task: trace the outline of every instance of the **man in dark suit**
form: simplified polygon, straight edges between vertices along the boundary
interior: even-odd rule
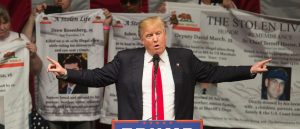
[[[60,80],[59,94],[84,94],[88,93],[88,87],[78,85],[78,84],[66,82],[62,80]],[[64,61],[63,64],[64,68],[68,69],[77,70],[81,70],[82,68],[82,64],[81,60],[77,57],[73,55],[69,55]]]
[[[270,59],[258,62],[251,66],[215,66],[201,61],[193,54],[191,50],[180,48],[166,48],[166,34],[164,22],[158,17],[150,17],[141,21],[139,25],[139,36],[145,48],[140,48],[122,51],[117,54],[114,59],[103,67],[90,70],[79,71],[75,70],[66,70],[56,61],[48,57],[50,63],[48,66],[48,71],[54,73],[57,77],[70,82],[90,86],[106,86],[115,83],[117,92],[118,102],[118,117],[121,121],[123,119],[148,120],[161,114],[153,115],[153,106],[158,98],[163,98],[163,111],[164,119],[168,120],[181,119],[193,119],[194,90],[196,82],[209,82],[213,83],[237,81],[254,78],[256,73],[259,73],[267,71],[265,64],[272,60]],[[156,89],[152,85],[159,84],[152,80],[155,75],[156,66],[157,58],[155,55],[159,55],[158,59],[161,72],[156,72],[161,74],[163,96],[157,95],[153,105],[153,97],[151,97],[151,90]]]

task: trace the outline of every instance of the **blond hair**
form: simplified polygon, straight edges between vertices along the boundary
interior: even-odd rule
[[[153,17],[148,17],[143,20],[139,23],[138,30],[139,37],[141,38],[143,33],[144,33],[144,29],[150,26],[154,26],[163,29],[161,30],[165,30],[165,24],[164,22],[160,17],[156,16],[151,16]]]

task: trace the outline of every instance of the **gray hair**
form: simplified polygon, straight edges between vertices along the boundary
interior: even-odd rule
[[[4,9],[4,7],[0,5],[0,23],[6,23],[10,22],[10,17],[8,11],[7,11],[5,7]]]

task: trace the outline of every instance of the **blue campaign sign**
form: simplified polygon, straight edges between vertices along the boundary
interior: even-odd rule
[[[113,120],[112,123],[112,129],[203,129],[203,121],[201,120],[185,120],[167,121],[161,121],[153,120],[149,121],[133,120]]]

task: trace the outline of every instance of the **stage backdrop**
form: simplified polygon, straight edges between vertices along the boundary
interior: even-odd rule
[[[37,27],[37,39],[38,53],[42,59],[43,63],[43,68],[41,73],[39,76],[38,85],[39,91],[37,104],[38,111],[45,119],[55,121],[88,121],[98,119],[100,116],[100,109],[103,96],[103,92],[102,88],[82,88],[75,93],[75,88],[72,94],[67,94],[65,89],[67,85],[74,85],[69,83],[58,80],[53,74],[46,71],[47,69],[48,62],[46,58],[48,56],[60,62],[63,66],[73,58],[73,60],[80,60],[81,69],[91,69],[103,66],[104,59],[103,58],[104,54],[103,29],[103,21],[104,17],[103,12],[101,9],[77,11],[66,13],[46,15],[42,14],[36,18]]]

